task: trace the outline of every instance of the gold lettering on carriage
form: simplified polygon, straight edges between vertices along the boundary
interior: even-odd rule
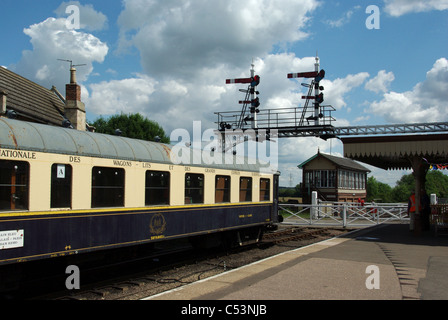
[[[114,160],[113,161],[113,162],[115,166],[128,167],[132,167],[132,162],[130,161]]]
[[[10,150],[0,149],[0,156],[3,157],[15,158],[22,159],[37,159],[37,156],[35,152],[25,151]]]

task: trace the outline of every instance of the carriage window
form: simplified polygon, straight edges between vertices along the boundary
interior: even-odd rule
[[[252,201],[252,178],[245,177],[241,177],[240,180],[240,202],[251,201]]]
[[[215,183],[215,203],[231,202],[230,201],[230,176],[216,176]]]
[[[204,174],[185,174],[185,204],[204,203]]]
[[[260,181],[260,201],[269,201],[270,199],[270,179],[265,179],[261,178]]]
[[[146,171],[146,181],[145,204],[146,206],[168,204],[169,206],[170,200],[170,172],[152,171]]]
[[[27,162],[13,161],[0,161],[0,210],[4,211],[13,210],[28,210],[29,176],[29,165]]]
[[[94,167],[92,170],[92,201],[91,199],[92,208],[103,207],[119,207],[124,206],[124,191],[125,173],[124,169],[100,167]]]
[[[71,208],[72,181],[72,168],[70,165],[62,164],[53,164],[51,171],[51,208]]]

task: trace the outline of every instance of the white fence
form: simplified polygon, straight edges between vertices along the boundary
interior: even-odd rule
[[[291,224],[304,225],[340,226],[347,227],[368,226],[393,221],[403,223],[409,223],[409,218],[407,215],[407,204],[400,203],[390,204],[386,204],[366,203],[362,205],[358,203],[329,203],[319,202],[319,204],[279,204],[279,212],[284,218],[283,223]]]

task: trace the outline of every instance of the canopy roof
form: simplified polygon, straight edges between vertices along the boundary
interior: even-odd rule
[[[375,137],[367,137],[341,138],[344,146],[344,156],[356,160],[384,169],[412,169],[411,160],[420,157],[424,161],[431,163],[444,163],[448,162],[448,134],[429,134],[425,135],[422,134],[418,135],[398,135]]]

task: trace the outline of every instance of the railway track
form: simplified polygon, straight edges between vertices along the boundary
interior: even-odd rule
[[[134,300],[153,295],[222,273],[286,251],[304,246],[330,238],[345,232],[345,229],[316,228],[283,226],[278,231],[265,233],[261,242],[229,250],[218,249],[208,250],[195,250],[187,247],[178,249],[175,253],[166,251],[162,254],[138,258],[137,261],[115,263],[104,268],[97,267],[92,270],[81,269],[81,290],[64,291],[43,295],[36,295],[28,299],[51,300]],[[92,280],[98,276],[99,281]],[[57,280],[65,281],[65,278]]]
[[[293,227],[282,230],[264,235],[263,239],[263,243],[279,244],[280,243],[296,240],[312,238],[316,236],[327,233],[332,229],[326,228],[309,228],[297,227]]]

